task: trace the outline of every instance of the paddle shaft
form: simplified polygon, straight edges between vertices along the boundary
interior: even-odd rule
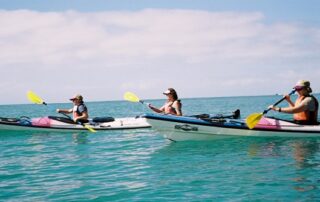
[[[61,114],[68,118],[68,119],[73,120],[70,116],[62,112],[58,112]]]
[[[278,105],[280,103],[284,100],[286,99],[285,95],[283,98],[278,101],[274,104],[272,105],[274,106]],[[297,90],[293,90],[288,94],[289,96],[295,93],[296,91]],[[268,109],[263,111],[263,114],[265,114],[272,109],[270,108]]]
[[[85,124],[81,122],[80,121],[76,122],[68,115],[62,112],[58,112],[63,115],[64,115],[64,116],[78,124],[83,125]]]
[[[87,124],[80,122],[81,121],[76,122],[68,115],[62,112],[58,112],[61,114],[67,117],[69,117],[67,118],[71,120],[75,123],[81,125],[86,128],[91,132],[97,132],[97,131]]]
[[[140,100],[138,101],[142,104],[144,104],[149,107],[150,103],[148,103],[142,100]]]

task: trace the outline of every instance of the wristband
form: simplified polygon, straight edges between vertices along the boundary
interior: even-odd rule
[[[281,112],[281,107],[279,107],[278,111]]]

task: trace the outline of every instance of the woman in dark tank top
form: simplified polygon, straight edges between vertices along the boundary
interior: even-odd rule
[[[157,108],[151,105],[149,105],[149,108],[158,113],[171,114],[171,115],[182,116],[182,112],[181,110],[182,106],[181,102],[178,98],[178,96],[174,88],[168,88],[163,94],[167,96],[167,100],[165,104],[160,108]]]

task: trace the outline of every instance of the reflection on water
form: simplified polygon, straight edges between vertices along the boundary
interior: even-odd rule
[[[88,134],[86,133],[74,133],[73,135],[72,133],[73,141],[74,143],[79,144],[88,144],[90,142],[88,138]]]
[[[295,163],[296,168],[304,168],[318,166],[319,164],[318,162],[312,161],[319,150],[319,144],[317,139],[266,139],[249,143],[248,148],[248,152],[249,156],[256,157],[282,157],[287,155],[293,159]]]
[[[319,180],[311,180],[303,176],[298,176],[300,177],[293,178],[292,181],[295,182],[295,185],[293,186],[294,190],[301,192],[305,192],[310,191],[317,189],[318,183],[319,185]]]
[[[168,141],[166,145],[152,154],[153,156],[148,164],[153,165],[153,170],[157,170],[156,176],[162,176],[160,181],[163,185],[170,186],[171,183],[179,178],[186,184],[195,182],[205,184],[209,180],[223,179],[223,184],[217,184],[221,181],[216,182],[215,186],[231,190],[235,187],[233,181],[238,183],[240,189],[245,192],[254,190],[259,191],[262,185],[267,193],[268,190],[275,192],[275,188],[279,190],[279,194],[291,187],[292,194],[303,193],[308,193],[308,199],[313,200],[319,187],[319,167],[320,163],[319,142],[317,139],[289,139],[269,138],[243,137],[241,138],[230,139],[205,142],[172,142]],[[162,185],[158,183],[157,188],[162,189]],[[214,193],[217,189],[210,190]],[[194,173],[197,173],[197,177],[194,177]]]
[[[255,157],[267,157],[278,158],[282,159],[282,161],[286,159],[293,162],[286,172],[283,174],[288,175],[289,172],[292,176],[287,180],[291,181],[294,190],[300,192],[306,192],[311,191],[317,189],[320,181],[319,176],[315,175],[312,171],[314,169],[316,170],[320,164],[317,160],[317,156],[319,156],[319,144],[317,139],[295,139],[291,140],[276,140],[268,142],[253,143],[249,145],[248,152],[250,156]]]
[[[297,177],[296,177],[292,179],[295,183],[294,188],[296,191],[303,192],[311,191],[316,189],[319,184],[319,176],[311,176],[310,177],[309,172],[305,172],[306,170],[311,169],[315,169],[319,166],[319,162],[315,161],[316,155],[319,150],[319,145],[317,141],[315,140],[308,141],[304,141],[300,140],[301,141],[296,141],[291,144],[291,145],[293,149],[293,159],[294,157],[296,164],[295,162],[296,168],[301,172],[297,172]]]
[[[123,199],[141,201],[148,199],[152,201],[174,199],[181,201],[187,201],[191,198],[200,201],[228,201],[232,200],[249,201],[294,201],[301,198],[305,201],[315,201],[319,198],[320,166],[319,140],[315,139],[270,138],[238,137],[213,141],[181,142],[172,142],[164,139],[150,130],[139,130],[135,131],[126,131],[108,132],[96,134],[86,133],[72,134],[64,133],[9,135],[0,136],[1,159],[0,172],[0,179],[6,179],[2,186],[8,190],[5,194],[11,194],[19,199],[31,196],[35,193],[45,195],[50,195],[51,198],[42,197],[43,201],[54,199],[58,201],[77,201],[95,199],[109,199],[102,196],[114,196],[114,200]],[[20,194],[15,192],[20,189],[24,190]]]
[[[319,145],[317,141],[315,140],[305,141],[299,140],[301,141],[297,141],[293,142],[291,146],[293,147],[293,156],[296,161],[296,165],[297,167],[302,169],[304,168],[317,166],[320,164],[311,160],[314,159],[315,155],[319,150]]]
[[[280,156],[280,143],[275,141],[261,142],[257,141],[257,142],[250,143],[248,146],[248,155],[252,157],[272,157]]]

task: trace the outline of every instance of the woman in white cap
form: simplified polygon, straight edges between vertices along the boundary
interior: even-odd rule
[[[285,113],[292,113],[293,115],[294,121],[299,124],[312,125],[314,125],[318,124],[317,117],[319,104],[317,99],[312,95],[311,96],[312,90],[310,86],[310,82],[305,80],[299,80],[295,86],[294,88],[298,94],[298,97],[294,104],[293,102],[292,102],[289,95],[285,95],[285,97],[288,103],[289,103],[289,107],[283,108],[279,107],[271,106],[270,107],[272,110]]]
[[[83,97],[79,94],[69,99],[73,102],[73,108],[69,109],[57,109],[57,112],[60,113],[64,113],[66,114],[73,113],[73,118],[74,122],[79,123],[77,122],[86,123],[88,122],[89,115],[88,114],[88,110],[85,104],[84,105]]]
[[[175,90],[172,88],[168,88],[163,94],[167,96],[167,100],[165,104],[160,108],[159,109],[149,104],[149,108],[158,113],[171,114],[171,115],[182,116],[182,112],[181,109],[182,105]]]

